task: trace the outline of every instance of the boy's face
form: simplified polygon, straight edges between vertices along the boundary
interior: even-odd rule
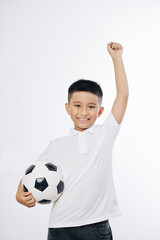
[[[68,103],[65,104],[66,110],[70,116],[73,122],[74,122],[74,126],[75,130],[82,131],[92,126],[96,120],[102,113],[104,109],[104,107],[100,107],[99,104],[98,96],[92,93],[83,91],[76,91],[78,92],[74,92],[71,99],[70,100],[70,104]]]

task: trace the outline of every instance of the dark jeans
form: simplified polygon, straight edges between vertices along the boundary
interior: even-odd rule
[[[103,221],[87,225],[80,226],[76,227],[72,227],[54,228],[49,228],[48,231],[48,240],[113,240],[111,226],[110,228],[109,222],[110,221],[106,220],[104,221]]]

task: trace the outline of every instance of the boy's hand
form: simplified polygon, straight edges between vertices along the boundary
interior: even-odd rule
[[[18,202],[24,205],[26,205],[24,206],[31,208],[29,207],[34,207],[36,204],[36,202],[33,196],[30,192],[26,192],[22,191],[23,192],[17,193],[16,198]]]
[[[111,42],[107,44],[107,49],[109,53],[112,58],[113,59],[117,58],[122,57],[123,47],[120,43],[115,42]]]
[[[33,196],[30,192],[24,192],[22,185],[22,179],[19,184],[18,189],[16,195],[16,200],[20,203],[27,207],[34,207],[36,204],[36,202]]]

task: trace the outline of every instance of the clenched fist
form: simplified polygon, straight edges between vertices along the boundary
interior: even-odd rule
[[[25,206],[31,208],[29,207],[34,207],[36,204],[36,202],[33,196],[30,192],[24,192],[22,185],[22,179],[19,184],[18,189],[16,195],[16,199],[17,201]]]
[[[122,56],[123,48],[123,46],[119,43],[115,42],[111,42],[107,44],[107,49],[109,53],[112,58],[113,59],[118,58]]]
[[[29,207],[34,207],[36,204],[36,202],[32,194],[27,192],[22,192],[18,194],[17,197],[17,201],[22,204],[25,205],[25,206],[31,208]]]

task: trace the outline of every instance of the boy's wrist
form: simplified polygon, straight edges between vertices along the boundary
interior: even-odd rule
[[[115,63],[122,62],[123,61],[122,56],[117,56],[112,58],[113,62],[113,63],[117,64]]]

